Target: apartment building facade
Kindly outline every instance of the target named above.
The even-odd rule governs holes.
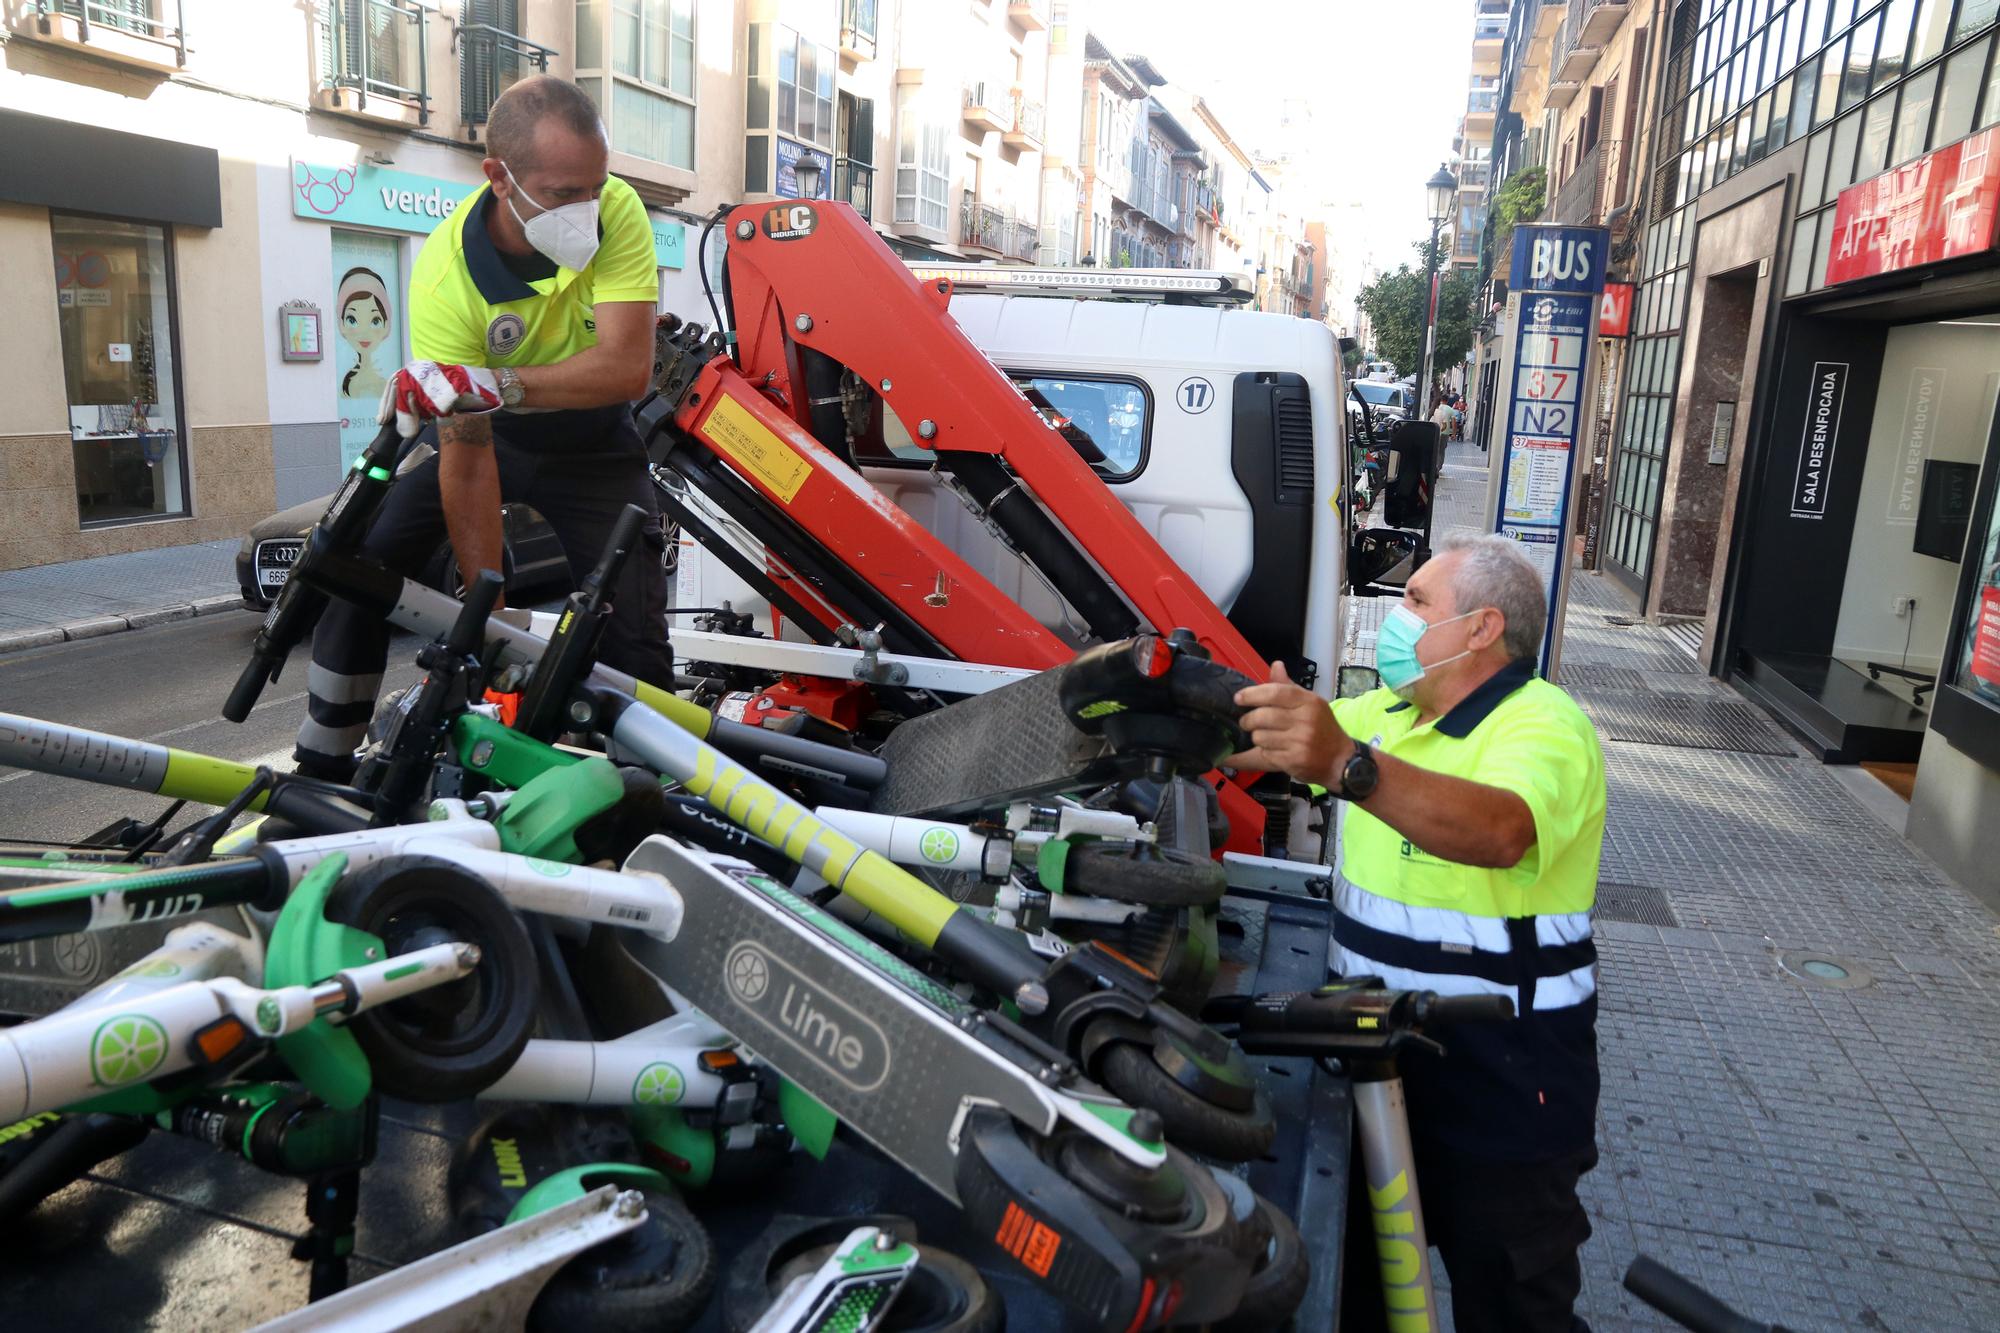
[[[2000,894],[2000,592],[2000,442],[1994,437],[2000,393],[2000,37],[1991,0],[1515,0],[1504,46],[1495,179],[1540,165],[1548,174],[1543,220],[1608,225],[1615,278],[1630,281],[1629,337],[1605,344],[1605,401],[1615,389],[1599,536],[1602,569],[1640,613],[1696,627],[1701,665],[1745,692],[1827,762],[1863,764],[1893,777],[1907,834],[1972,889]]]
[[[1264,220],[1264,183],[1233,141],[1211,142],[1155,95],[1165,80],[1097,53],[1063,0],[980,0],[933,6],[910,0],[305,0],[293,5],[204,0],[43,0],[0,8],[0,270],[18,276],[0,296],[0,360],[12,373],[0,410],[0,569],[235,536],[272,510],[328,492],[370,435],[382,385],[408,357],[406,280],[423,239],[483,182],[484,126],[492,102],[514,79],[539,71],[576,81],[601,108],[615,172],[635,187],[652,216],[662,309],[705,315],[699,231],[723,204],[800,195],[799,165],[818,166],[817,196],[850,202],[903,254],[1012,263],[1246,264]]]

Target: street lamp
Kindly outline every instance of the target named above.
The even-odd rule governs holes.
[[[1437,297],[1437,272],[1439,265],[1439,236],[1444,223],[1450,218],[1458,184],[1445,165],[1441,164],[1438,170],[1425,184],[1428,217],[1431,225],[1430,242],[1427,254],[1425,298],[1426,310],[1422,350],[1417,381],[1418,411],[1426,418],[1431,394],[1432,362],[1434,352]]]
[[[822,170],[817,156],[808,152],[801,155],[794,164],[794,173],[798,197],[808,199],[819,199]]]

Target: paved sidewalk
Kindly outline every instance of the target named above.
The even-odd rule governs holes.
[[[1704,675],[1676,639],[1657,626],[1615,624],[1632,610],[1617,590],[1595,575],[1575,573],[1565,625],[1562,680],[1597,723],[1606,753],[1610,805],[1597,912],[1601,967],[1599,1166],[1582,1187],[1596,1233],[1586,1247],[1582,1313],[1598,1331],[1671,1327],[1622,1291],[1619,1278],[1635,1253],[1645,1252],[1700,1281],[1750,1317],[1799,1328],[2000,1329],[2000,923],[1735,691]],[[1440,527],[1477,524],[1484,500],[1484,454],[1455,445],[1440,483]],[[1369,661],[1385,599],[1350,603],[1349,636]]]
[[[229,539],[0,572],[0,653],[42,646],[240,607],[240,593],[233,564],[239,541]]]

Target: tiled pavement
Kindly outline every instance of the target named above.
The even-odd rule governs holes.
[[[241,603],[233,562],[240,542],[229,539],[0,572],[0,652],[55,643],[229,608]]]
[[[1613,624],[1632,609],[1605,579],[1576,574],[1564,631],[1564,680],[1604,732],[1652,714],[1727,716],[1732,735],[1677,733],[1734,749],[1604,739],[1611,800],[1601,880],[1662,891],[1678,927],[1599,920],[1601,969],[1599,1165],[1582,1186],[1595,1232],[1586,1249],[1582,1314],[1599,1330],[1671,1327],[1621,1290],[1623,1268],[1642,1251],[1688,1274],[1750,1316],[1799,1328],[2000,1329],[2000,923],[1730,689],[1703,675],[1689,654],[1658,626]],[[1483,456],[1454,448],[1440,485],[1439,528],[1477,525],[1484,494]],[[1796,978],[1779,961],[1797,949],[1835,958],[1862,984],[1837,988]],[[1384,602],[1350,604],[1348,639],[1369,654]]]

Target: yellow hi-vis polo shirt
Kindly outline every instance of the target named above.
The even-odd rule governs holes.
[[[1416,767],[1513,792],[1528,804],[1537,841],[1515,866],[1497,869],[1462,865],[1425,852],[1359,804],[1345,811],[1329,964],[1341,976],[1378,975],[1390,988],[1510,997],[1518,1017],[1505,1024],[1457,1024],[1438,1035],[1448,1052],[1442,1059],[1418,1052],[1402,1062],[1412,1123],[1420,1138],[1487,1159],[1539,1161],[1586,1150],[1593,1139],[1598,1086],[1594,1028],[1598,968],[1590,923],[1608,800],[1602,752],[1592,723],[1562,690],[1535,677],[1531,658],[1505,667],[1443,716],[1419,727],[1416,708],[1385,689],[1332,703],[1335,718],[1348,734]]]
[[[485,367],[550,365],[596,345],[595,305],[600,302],[658,302],[658,280],[651,225],[639,197],[630,185],[615,176],[608,178],[599,200],[600,248],[581,272],[553,266],[552,275],[532,282],[514,273],[493,245],[486,224],[489,209],[502,206],[483,183],[428,237],[414,265],[410,286],[411,351],[416,359]]]
[[[1336,719],[1348,734],[1419,768],[1514,792],[1527,804],[1535,823],[1536,843],[1516,865],[1503,869],[1464,866],[1425,853],[1359,804],[1345,812],[1342,874],[1370,892],[1410,906],[1446,909],[1482,917],[1518,917],[1589,912],[1594,902],[1607,800],[1602,751],[1591,721],[1565,692],[1533,675],[1533,663],[1524,660],[1509,665],[1443,716],[1417,727],[1417,708],[1384,688],[1331,704]]]

